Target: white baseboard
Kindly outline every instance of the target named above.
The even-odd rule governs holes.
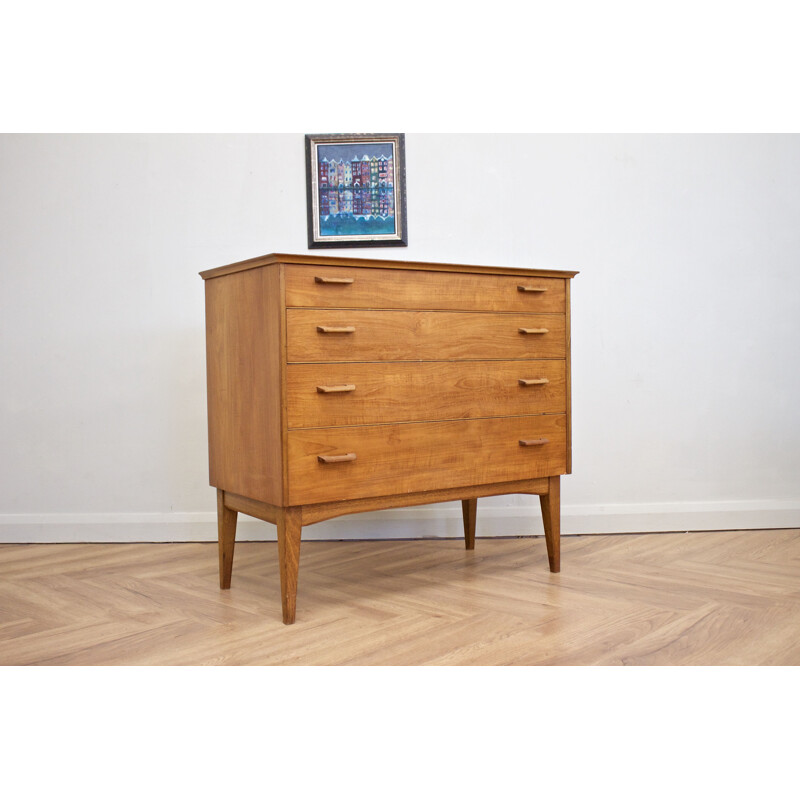
[[[738,501],[643,504],[567,505],[562,507],[562,534],[624,533],[788,528],[800,528],[800,500],[786,501]],[[0,514],[0,543],[117,542],[180,542],[217,540],[216,515],[213,511],[163,513],[47,514]],[[422,506],[353,515],[326,521],[304,528],[303,538],[307,540],[449,538],[463,537],[460,503],[449,503],[436,506]],[[517,506],[492,505],[489,501],[478,501],[477,537],[539,535],[543,533],[537,500],[530,497],[530,503]],[[241,541],[275,541],[275,526],[240,514],[236,538]]]

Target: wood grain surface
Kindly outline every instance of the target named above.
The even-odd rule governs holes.
[[[566,419],[564,415],[539,415],[460,421],[415,423],[361,427],[321,428],[290,431],[288,435],[289,504],[298,505],[384,495],[395,495],[427,490],[495,483],[547,476],[564,472],[566,465]],[[318,456],[355,454],[355,459],[346,462],[321,464]],[[522,447],[520,439],[543,439],[548,441],[539,447]]]
[[[465,550],[463,540],[303,542],[303,570],[294,626],[285,626],[276,612],[281,597],[276,543],[237,543],[236,572],[231,590],[218,590],[216,543],[0,545],[0,665],[423,665],[800,665],[800,530],[573,536],[561,538],[568,572],[549,573],[544,538],[482,539],[479,512],[476,550]]]
[[[578,271],[529,268],[522,264],[507,266],[470,265],[430,262],[419,262],[386,258],[376,259],[345,256],[338,256],[303,254],[288,254],[272,253],[202,271],[200,275],[205,280],[233,273],[265,267],[276,270],[281,264],[290,265],[312,265],[328,268],[335,267],[362,267],[385,270],[414,271],[418,270],[500,275],[512,275],[516,277],[550,277],[563,278],[576,276]]]
[[[395,362],[328,364],[290,364],[287,368],[287,420],[290,428],[360,425],[427,420],[441,420],[567,412],[565,361],[543,359],[530,361],[427,362],[419,363]],[[318,387],[325,389],[347,387],[346,391],[320,391]],[[521,380],[538,382],[523,386]]]
[[[359,308],[539,312],[564,313],[566,279],[504,275],[478,275],[467,273],[447,273],[428,271],[409,271],[361,268],[286,266],[286,306],[342,308]]]
[[[286,312],[287,344],[287,358],[288,362],[373,361],[401,361],[465,359],[510,359],[565,358],[565,316],[561,314],[508,314],[471,312],[310,309],[288,308]],[[318,327],[354,328],[353,333],[322,333]],[[519,333],[521,328],[548,330],[543,334],[527,335]]]
[[[225,280],[206,280],[207,386],[210,485],[279,505],[283,498],[282,446],[284,406],[281,389],[282,354],[281,339],[282,305],[278,271],[257,270],[228,275]]]

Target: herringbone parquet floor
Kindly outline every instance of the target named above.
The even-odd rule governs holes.
[[[458,540],[304,542],[302,546],[296,625],[281,623],[276,543],[237,543],[231,591],[218,589],[216,544],[53,544],[0,546],[0,665],[192,665],[196,664],[339,665],[800,665],[800,530],[693,533],[571,536],[562,538],[562,573],[549,574],[543,538],[479,539],[471,553]]]

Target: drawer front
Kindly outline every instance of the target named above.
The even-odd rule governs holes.
[[[286,305],[300,307],[411,309],[435,310],[439,309],[565,313],[565,279],[527,277],[523,275],[483,275],[479,274],[362,268],[285,266]]]
[[[342,363],[326,364],[290,364],[287,368],[287,411],[289,428],[325,427],[414,421],[459,419],[566,412],[565,362],[561,360],[518,361]]]
[[[289,504],[294,505],[397,494],[526,479],[566,473],[566,415],[535,416],[342,428],[325,428],[288,431]]]
[[[340,310],[291,308],[286,310],[287,328],[287,361],[292,362],[342,361],[347,362],[393,360],[507,359],[566,358],[565,316],[557,314],[514,314],[411,311]]]

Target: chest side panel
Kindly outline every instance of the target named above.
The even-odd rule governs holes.
[[[282,463],[282,401],[281,380],[283,356],[281,332],[283,313],[280,291],[280,277],[278,269],[258,269],[233,273],[206,281],[207,368],[210,484],[218,488],[277,505],[283,502],[284,493]]]

